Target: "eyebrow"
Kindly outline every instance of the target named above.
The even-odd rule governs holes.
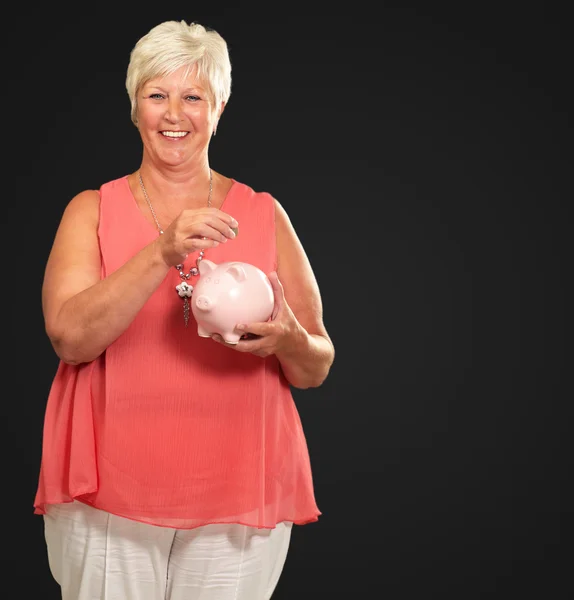
[[[194,86],[182,89],[183,92],[196,91],[200,91],[205,93],[206,91],[205,89],[198,85]],[[142,87],[147,88],[164,89],[161,85],[157,84],[153,84],[147,83]]]

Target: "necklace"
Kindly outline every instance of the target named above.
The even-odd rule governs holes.
[[[174,289],[183,300],[184,316],[184,322],[186,327],[188,326],[190,310],[190,300],[193,290],[193,286],[187,283],[191,276],[197,276],[199,273],[199,265],[204,256],[204,251],[202,248],[195,262],[195,266],[191,267],[188,273],[184,273],[184,267],[183,263],[175,265],[175,269],[178,271],[181,282]],[[141,172],[138,171],[138,177],[140,185],[146,201],[153,217],[160,235],[164,232],[158,220],[148,195],[141,176]],[[208,209],[211,205],[213,185],[212,172],[210,168],[209,173],[209,182]]]

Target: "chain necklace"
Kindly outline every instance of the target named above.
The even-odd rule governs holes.
[[[181,282],[174,289],[183,300],[184,316],[184,322],[186,327],[188,326],[190,311],[190,300],[193,290],[193,286],[187,283],[191,276],[197,276],[199,273],[199,265],[204,256],[204,250],[202,249],[197,257],[195,266],[191,267],[188,273],[183,272],[184,267],[183,263],[175,265],[175,269],[178,271]],[[164,232],[158,220],[148,195],[142,179],[141,172],[138,171],[138,177],[140,185],[146,201],[150,209],[160,235]],[[209,182],[208,209],[211,205],[213,184],[212,172],[210,168],[209,173]]]

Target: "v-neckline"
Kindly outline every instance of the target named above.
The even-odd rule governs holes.
[[[154,231],[159,235],[159,232],[155,224],[152,224],[145,216],[138,205],[137,200],[132,190],[129,182],[128,175],[123,176],[129,195],[131,198],[132,204],[142,220]],[[219,209],[219,210],[223,210],[224,205],[225,206],[233,192],[238,186],[238,182],[234,178],[230,178],[232,183],[227,192]]]

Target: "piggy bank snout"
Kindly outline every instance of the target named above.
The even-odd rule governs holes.
[[[195,302],[197,308],[203,311],[207,311],[211,310],[214,304],[211,298],[204,294],[199,296],[198,296]]]

